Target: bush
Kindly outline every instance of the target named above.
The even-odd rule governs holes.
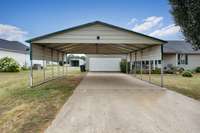
[[[198,67],[195,69],[196,73],[200,73],[200,67]]]
[[[20,70],[20,66],[13,58],[5,57],[3,58],[1,58],[0,61],[0,72],[19,72]]]
[[[24,71],[30,70],[29,69],[29,67],[25,66],[24,66],[20,68]]]
[[[184,71],[182,75],[184,77],[192,77],[192,75],[193,77],[192,72],[188,71]]]
[[[126,73],[126,67],[127,61],[126,60],[122,60],[120,63],[120,70],[122,73]],[[130,64],[128,62],[128,73],[130,70]]]
[[[164,68],[164,73],[169,74],[178,74],[183,72],[184,70],[185,69],[181,67],[177,67],[175,66],[170,65]]]
[[[178,69],[177,67],[177,71],[180,73],[183,73],[185,69],[181,67],[180,67]]]
[[[161,74],[161,69],[159,68],[154,68],[156,69],[151,71],[153,72],[150,73],[155,74]]]

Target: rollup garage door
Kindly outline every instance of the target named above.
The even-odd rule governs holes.
[[[89,71],[120,71],[120,66],[121,58],[90,58],[89,61]]]

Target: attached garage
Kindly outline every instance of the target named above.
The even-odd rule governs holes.
[[[116,71],[116,72],[120,71],[120,66],[121,58],[90,58],[89,61],[89,71]]]
[[[87,56],[86,67],[88,71],[119,71],[120,69],[119,64],[123,58],[129,62],[131,71],[136,73],[136,67],[142,74],[142,68],[144,68],[144,65],[150,64],[151,60],[160,60],[162,64],[162,45],[167,42],[162,40],[139,33],[120,27],[98,21],[93,22],[77,26],[67,29],[38,37],[29,40],[26,42],[30,43],[31,49],[30,55],[31,63],[35,60],[39,60],[43,61],[45,67],[50,66],[49,62],[52,64],[51,77],[45,77],[45,68],[44,70],[44,77],[42,82],[52,79],[56,77],[54,73],[55,63],[60,64],[64,64],[66,55],[69,54],[86,54]],[[30,85],[33,86],[33,72],[31,69],[30,80]],[[60,71],[58,66],[58,72],[63,74],[67,73],[66,69],[62,67],[62,73]],[[145,65],[145,70],[147,67]],[[152,67],[148,67],[149,69]],[[163,72],[161,69],[161,73]],[[50,70],[50,68],[47,69]]]

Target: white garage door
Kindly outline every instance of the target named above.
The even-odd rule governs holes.
[[[121,58],[90,58],[89,61],[89,70],[92,71],[120,71],[120,66]]]

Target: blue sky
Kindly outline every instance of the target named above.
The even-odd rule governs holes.
[[[81,24],[89,22],[98,20],[102,21],[126,28],[149,35],[163,39],[172,40],[183,39],[183,38],[180,32],[180,28],[174,24],[173,18],[170,13],[170,7],[167,0],[102,0],[1,0],[0,9],[0,38],[11,40],[16,40],[23,41],[30,38],[52,32],[60,30]]]

